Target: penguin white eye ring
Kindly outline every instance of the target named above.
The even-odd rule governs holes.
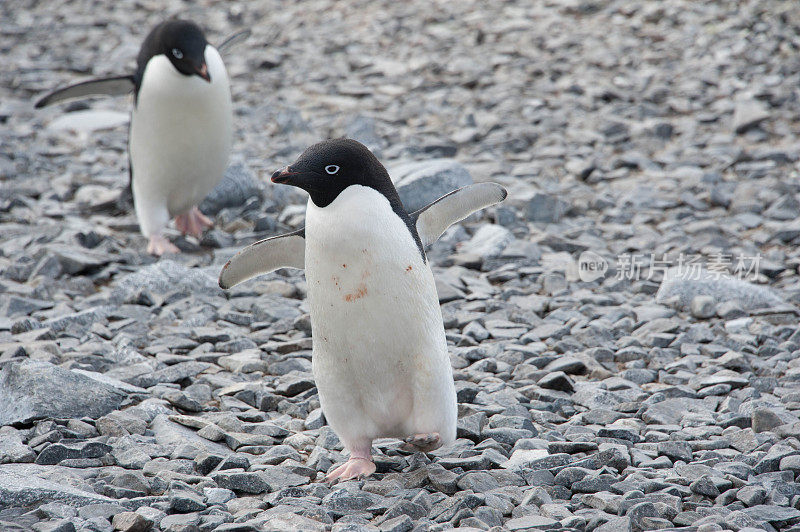
[[[333,175],[337,174],[340,169],[340,167],[336,165],[329,165],[325,167],[326,174]]]
[[[178,48],[173,48],[171,51],[172,55],[177,59],[182,59],[183,57],[183,52]]]

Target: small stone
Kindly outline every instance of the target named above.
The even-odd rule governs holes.
[[[201,518],[199,514],[195,513],[190,513],[188,514],[173,514],[164,516],[159,524],[162,531],[167,532],[184,532],[196,530]]]
[[[750,97],[736,99],[734,108],[733,127],[735,133],[740,134],[768,119],[770,115],[764,104],[758,100]]]
[[[713,481],[708,476],[704,476],[692,482],[689,487],[692,492],[709,497],[714,498],[721,493]]]
[[[304,423],[305,428],[308,430],[315,430],[320,428],[325,425],[326,421],[324,415],[321,408],[318,408],[309,413]]]
[[[236,494],[231,490],[223,488],[211,488],[207,487],[203,489],[205,501],[209,506],[224,504],[231,500],[236,498]]]
[[[504,528],[512,532],[522,531],[541,530],[554,529],[559,527],[559,522],[553,519],[539,515],[529,515],[510,519],[504,524]]]
[[[438,468],[431,465],[428,469],[428,478],[434,488],[439,491],[448,495],[453,495],[458,491],[457,480],[458,476],[450,471],[440,466]]]
[[[770,431],[779,426],[785,424],[778,415],[769,409],[765,408],[758,408],[753,411],[751,419],[752,428],[755,433],[760,433]]]
[[[147,532],[153,525],[153,521],[135,512],[122,512],[117,514],[113,517],[112,524],[115,530],[122,532]]]
[[[690,308],[692,316],[699,319],[706,319],[715,315],[716,311],[716,303],[713,297],[705,295],[698,295],[692,298]]]
[[[458,487],[462,490],[471,490],[474,492],[479,493],[498,488],[500,487],[498,482],[490,473],[483,471],[470,471],[460,478],[457,482]]]
[[[78,514],[80,518],[85,519],[102,518],[111,522],[112,516],[124,511],[126,509],[118,504],[108,503],[94,503],[82,507],[78,509]]]
[[[792,456],[787,456],[781,459],[779,466],[780,471],[791,471],[795,474],[800,473],[800,455],[790,455]]]
[[[338,489],[330,493],[323,498],[322,503],[324,507],[333,512],[339,514],[344,514],[356,512],[360,512],[365,510],[380,500],[379,496],[362,491],[356,492],[350,492],[344,489]]]
[[[23,443],[20,432],[10,426],[0,427],[0,464],[9,463],[14,463],[33,462],[36,457],[36,455],[32,449]]]
[[[64,519],[59,520],[53,520],[46,522],[40,522],[33,525],[31,529],[35,532],[75,532],[76,530],[74,525],[70,520]]]
[[[774,505],[757,505],[740,511],[759,523],[768,522],[774,526],[781,527],[797,523],[800,519],[800,510],[793,508]]]
[[[263,199],[263,187],[250,171],[243,164],[233,164],[227,168],[221,180],[202,202],[199,207],[202,212],[209,216],[214,216],[224,208],[243,206],[250,198]]]
[[[225,432],[221,428],[214,424],[210,423],[198,431],[197,435],[210,441],[216,442],[221,441],[225,438]]]
[[[692,449],[689,443],[681,441],[667,441],[658,443],[657,448],[659,454],[667,457],[673,460],[682,460],[686,462],[691,462],[693,456]]]
[[[380,532],[410,532],[414,527],[414,523],[410,516],[402,515],[384,521],[379,527]]]
[[[613,517],[605,523],[593,530],[596,532],[615,532],[628,531],[632,530],[631,518],[627,517]]]
[[[178,513],[185,513],[198,512],[203,510],[207,507],[203,502],[202,497],[195,493],[184,490],[171,490],[169,497],[169,501],[170,509]]]
[[[220,487],[243,493],[258,494],[269,491],[269,486],[258,472],[219,472],[211,475],[211,477],[217,484]]]
[[[564,371],[555,371],[550,373],[549,373],[537,381],[537,385],[543,388],[558,390],[568,392],[573,392],[575,383]]]
[[[644,525],[643,521],[647,518],[655,518],[660,517],[654,503],[649,501],[642,501],[644,502],[639,502],[631,506],[627,511],[625,515],[629,517],[634,528],[642,530],[647,529]]]
[[[719,317],[729,321],[738,318],[746,316],[747,314],[741,304],[737,301],[724,301],[717,306],[716,312]]]
[[[569,211],[570,205],[561,199],[552,195],[537,193],[533,197],[528,203],[526,210],[528,219],[533,222],[544,223],[557,223]]]
[[[763,488],[759,486],[743,486],[736,494],[736,498],[749,507],[760,505],[766,503],[767,491]]]
[[[54,465],[69,459],[76,459],[99,458],[109,453],[112,449],[109,445],[96,441],[88,441],[79,443],[71,444],[54,443],[46,447],[37,457],[36,463],[40,465]]]
[[[563,372],[567,374],[578,375],[586,374],[588,370],[585,362],[577,358],[568,356],[560,357],[548,364],[544,369],[551,372]]]

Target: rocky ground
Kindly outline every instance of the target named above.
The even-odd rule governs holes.
[[[800,327],[798,323],[800,245],[800,121],[800,13],[794,0],[480,2],[374,1],[238,2],[115,2],[18,0],[0,4],[0,325],[0,527],[4,530],[330,530],[343,531],[476,530],[800,530]],[[342,447],[323,417],[310,371],[311,337],[302,271],[280,271],[224,292],[215,283],[222,263],[249,242],[303,225],[304,197],[265,179],[316,140],[344,134],[365,142],[388,164],[409,208],[472,180],[500,182],[509,189],[509,200],[449,230],[429,252],[439,289],[459,398],[458,441],[429,455],[409,455],[390,440],[375,443],[378,471],[372,478],[330,486],[320,481],[331,465],[343,460]],[[234,153],[226,184],[203,205],[217,224],[200,242],[177,237],[184,254],[157,260],[147,256],[132,213],[118,212],[114,202],[127,181],[127,101],[106,99],[33,111],[34,98],[64,83],[128,71],[145,32],[167,14],[181,14],[201,22],[214,42],[239,29],[252,27],[252,38],[227,55],[236,112]],[[663,271],[687,258],[711,271],[691,279]],[[593,281],[577,265],[584,251],[601,272]],[[749,274],[746,282],[714,278],[721,268]]]

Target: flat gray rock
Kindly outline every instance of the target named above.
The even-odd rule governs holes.
[[[733,128],[736,133],[740,134],[757,125],[771,116],[764,103],[753,98],[740,98],[735,103],[733,121]]]
[[[90,484],[85,481],[71,468],[56,466],[44,466],[33,464],[6,464],[0,466],[0,509],[15,507],[28,508],[33,508],[44,502],[56,502],[79,508],[90,504],[101,503],[114,503],[114,499],[95,493]]]
[[[209,216],[215,215],[224,208],[231,207],[238,207],[245,204],[251,198],[259,199],[263,198],[263,186],[243,164],[237,163],[228,167],[219,183],[199,205],[200,211]]]
[[[219,286],[217,279],[213,277],[203,270],[198,268],[192,268],[168,259],[163,259],[155,263],[141,268],[137,271],[122,278],[113,289],[113,294],[126,299],[142,290],[148,290],[152,292],[162,294],[181,290],[192,293],[203,293],[213,295],[222,295],[222,290]]]
[[[491,224],[483,224],[469,241],[462,244],[459,248],[459,252],[474,255],[478,257],[491,258],[497,257],[514,238],[512,233],[507,229],[499,225]]]
[[[431,159],[433,160],[404,163],[391,167],[389,171],[405,209],[409,212],[415,211],[444,195],[456,189],[472,184],[473,180],[469,172],[463,165],[452,159]]]
[[[0,464],[11,463],[33,462],[36,456],[33,450],[23,443],[20,432],[10,426],[0,427]]]
[[[154,418],[149,427],[153,432],[157,443],[167,447],[176,447],[187,444],[196,448],[212,454],[227,456],[233,453],[230,448],[224,445],[210,441],[200,436],[193,430],[173,422],[168,419],[166,415],[160,414]]]
[[[0,371],[0,425],[29,422],[33,420],[47,418],[77,418],[88,417],[96,419],[118,408],[128,395],[113,387],[72,371],[42,361],[27,360],[4,365]]]
[[[688,309],[696,296],[712,296],[717,303],[731,301],[739,303],[744,310],[749,310],[779,306],[786,306],[785,300],[769,287],[756,285],[746,281],[704,270],[689,271],[675,267],[666,271],[662,282],[656,295],[656,301],[662,303],[676,299],[681,307]]]

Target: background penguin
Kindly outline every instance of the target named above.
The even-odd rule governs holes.
[[[218,50],[208,43],[201,29],[193,22],[182,20],[169,20],[158,25],[147,36],[137,57],[137,69],[134,74],[87,81],[52,92],[35,103],[37,108],[66,100],[95,94],[118,95],[134,92],[134,106],[131,117],[129,142],[130,180],[135,208],[141,231],[149,240],[147,251],[155,255],[180,251],[163,236],[162,232],[171,217],[176,217],[176,227],[183,233],[199,237],[204,229],[213,225],[196,207],[221,179],[228,162],[232,138],[232,107],[228,76]],[[249,32],[241,32],[224,41],[220,49],[246,38]]]
[[[322,142],[307,149],[295,163],[272,175],[273,182],[296,186],[309,192],[305,229],[255,243],[234,257],[221,271],[220,284],[225,289],[250,277],[281,267],[305,268],[313,338],[313,370],[324,415],[351,455],[348,461],[328,474],[328,480],[345,480],[371,474],[376,469],[371,457],[372,440],[383,437],[402,438],[405,448],[428,451],[453,441],[456,435],[457,403],[442,317],[432,273],[423,248],[437,239],[447,227],[481,208],[503,201],[507,192],[497,184],[487,183],[469,186],[450,193],[417,212],[407,214],[385,168],[365,146],[353,140],[339,139]]]

